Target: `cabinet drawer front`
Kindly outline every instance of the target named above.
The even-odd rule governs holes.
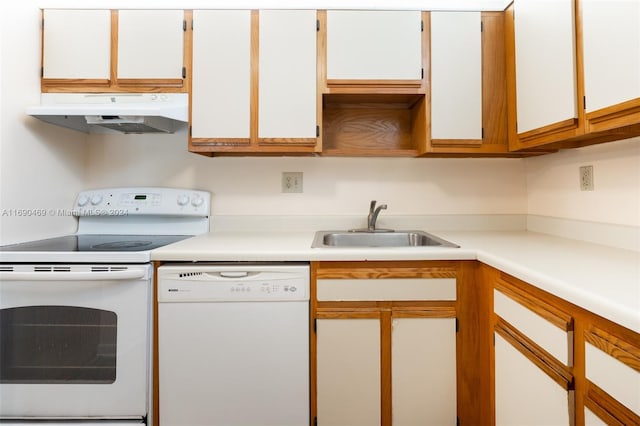
[[[568,366],[572,366],[572,354],[570,353],[572,334],[562,330],[551,323],[539,315],[515,301],[498,290],[494,290],[494,312],[516,328],[560,361]]]
[[[586,375],[587,379],[609,394],[615,399],[638,415],[640,415],[640,373],[590,343],[586,343]]]
[[[420,300],[456,300],[456,278],[412,278],[408,279],[402,278],[392,278],[390,279],[319,279],[317,283],[317,300],[322,301],[393,301]]]

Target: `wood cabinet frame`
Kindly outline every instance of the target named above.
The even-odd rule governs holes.
[[[514,4],[510,5],[504,12],[506,59],[507,66],[508,120],[509,148],[512,152],[542,148],[553,150],[580,147],[630,138],[640,135],[640,97],[619,104],[586,113],[585,108],[585,84],[582,11],[582,0],[573,0],[575,21],[576,79],[576,93],[577,117],[521,133],[517,131],[517,107],[515,54]]]
[[[391,318],[458,318],[458,329],[456,337],[457,367],[457,407],[460,424],[485,424],[482,420],[488,418],[490,405],[489,383],[485,374],[489,366],[489,359],[480,346],[488,337],[489,322],[486,292],[482,290],[482,283],[475,280],[476,263],[472,261],[396,261],[326,262],[311,262],[310,368],[311,372],[311,424],[317,415],[316,373],[317,369],[316,356],[317,350],[315,324],[315,319],[348,318],[374,318],[380,320],[381,360],[381,425],[390,426],[392,418],[391,405]],[[317,301],[317,279],[392,278],[457,278],[456,301]]]
[[[610,424],[640,424],[640,417],[586,378],[586,342],[590,343],[616,359],[637,371],[640,371],[640,334],[612,322],[598,315],[487,265],[479,264],[479,278],[486,283],[486,290],[491,292],[495,288],[508,295],[549,321],[557,327],[568,332],[573,331],[573,365],[567,366],[557,360],[501,318],[492,314],[490,329],[501,335],[529,359],[567,390],[574,389],[574,398],[572,404],[575,410],[575,424],[584,424],[585,407]],[[495,356],[492,342],[486,342],[489,349],[492,366],[488,373],[490,377],[491,394],[495,396],[495,386],[493,361]],[[490,424],[495,424],[495,405],[493,405]],[[493,313],[493,301],[489,302]]]
[[[189,131],[189,151],[208,156],[221,155],[245,155],[249,154],[260,155],[280,155],[284,154],[297,155],[312,155],[321,149],[320,138],[262,138],[258,136],[259,124],[259,58],[260,20],[259,10],[251,10],[250,82],[250,109],[249,138],[194,138]],[[189,92],[193,91],[191,85],[193,68],[192,53],[191,53],[189,66],[190,74],[190,85]],[[192,123],[191,107],[189,113],[189,122]],[[317,116],[321,117],[321,112],[317,112]],[[190,32],[192,40],[194,34]]]
[[[117,74],[118,64],[118,10],[111,10],[110,51],[110,79],[83,79],[41,78],[41,93],[120,93],[132,92],[141,93],[153,92],[172,93],[184,93],[190,91],[190,80],[191,48],[192,42],[190,29],[192,24],[192,10],[184,10],[183,71],[183,79],[119,79]],[[44,47],[41,51],[41,67],[44,67]],[[41,35],[41,46],[45,44],[43,29]],[[44,9],[41,13],[41,18],[44,26]]]

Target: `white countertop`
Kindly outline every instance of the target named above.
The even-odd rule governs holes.
[[[429,248],[425,247],[397,248],[310,248],[315,233],[311,231],[244,232],[238,231],[218,231],[184,240],[152,251],[151,260],[168,261],[296,261],[331,260],[472,260],[476,259],[595,313],[640,333],[640,252],[616,248],[526,231],[494,231],[482,232],[460,231],[438,231],[433,234],[460,245],[460,248]]]

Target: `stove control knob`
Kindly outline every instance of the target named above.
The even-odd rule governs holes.
[[[177,199],[177,201],[178,205],[182,206],[186,205],[189,201],[189,197],[185,195],[179,195]]]
[[[202,205],[204,201],[205,200],[201,197],[197,196],[197,197],[193,199],[191,204],[195,207],[198,207]]]
[[[86,205],[89,201],[89,197],[86,195],[81,195],[78,199],[78,203],[77,201],[78,206],[82,207]]]
[[[93,205],[97,205],[101,203],[103,199],[102,195],[98,194],[96,194],[91,197],[91,204]]]

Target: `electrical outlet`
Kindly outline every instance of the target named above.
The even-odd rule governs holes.
[[[282,172],[282,193],[303,193],[303,172]]]
[[[580,191],[594,191],[594,182],[593,165],[583,166],[579,167],[580,185]]]

